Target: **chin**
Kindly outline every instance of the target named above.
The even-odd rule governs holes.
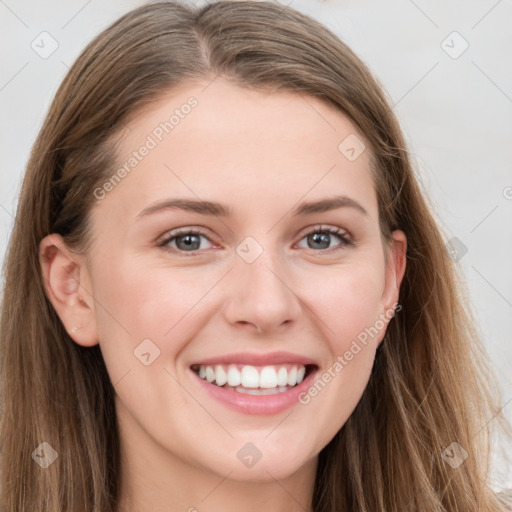
[[[238,440],[234,443],[237,447],[233,450],[228,449],[219,455],[223,460],[210,461],[215,464],[209,468],[224,476],[229,475],[229,479],[244,482],[253,482],[262,483],[285,479],[293,475],[307,464],[311,464],[314,457],[307,449],[302,442],[295,444],[280,441],[273,443],[268,440],[262,439],[255,442]],[[231,451],[234,456],[228,456]]]

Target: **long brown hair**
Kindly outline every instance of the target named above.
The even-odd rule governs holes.
[[[372,173],[378,197],[380,227],[385,240],[394,229],[403,229],[408,239],[407,266],[400,293],[401,310],[391,322],[377,355],[368,386],[350,418],[320,454],[313,502],[314,512],[415,510],[420,512],[463,511],[495,512],[512,509],[503,496],[488,486],[489,430],[501,421],[499,389],[488,366],[459,272],[448,255],[443,235],[413,171],[402,133],[386,96],[363,62],[338,38],[318,22],[294,10],[271,2],[219,1],[198,9],[175,3],[153,3],[131,11],[107,28],[86,47],[61,84],[31,152],[23,182],[5,265],[5,289],[2,306],[0,350],[1,378],[1,483],[0,506],[3,512],[37,511],[114,512],[119,491],[120,451],[112,386],[98,345],[88,349],[73,342],[45,294],[39,259],[39,242],[49,233],[60,233],[73,251],[86,252],[92,236],[87,218],[95,200],[93,191],[113,174],[116,154],[112,141],[126,120],[165,91],[188,82],[223,75],[243,87],[312,94],[348,116],[364,135],[373,157]],[[468,458],[454,469],[441,454],[454,442],[465,450]],[[49,449],[46,442],[59,456],[46,470],[34,462],[34,450]]]

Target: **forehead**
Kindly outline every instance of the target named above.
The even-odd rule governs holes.
[[[123,195],[125,214],[132,218],[149,202],[167,195],[221,200],[231,204],[234,211],[276,203],[279,208],[291,207],[302,199],[312,200],[335,194],[349,195],[363,204],[372,216],[376,214],[377,205],[369,165],[370,160],[369,149],[364,146],[364,139],[349,118],[317,98],[292,92],[269,92],[244,88],[218,77],[213,82],[187,84],[166,92],[130,120],[117,147],[117,168],[125,167],[121,185],[109,193],[109,200]]]

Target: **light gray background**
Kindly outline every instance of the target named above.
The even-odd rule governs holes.
[[[335,0],[327,1],[281,0],[293,7],[318,19],[349,44],[374,72],[387,91],[404,130],[423,185],[433,201],[438,218],[447,240],[457,237],[469,250],[459,261],[466,277],[476,317],[502,388],[504,412],[512,421],[512,173],[511,169],[512,113],[512,32],[510,28],[512,4],[506,0],[431,2],[423,0]],[[0,179],[0,264],[3,259],[13,220],[22,174],[32,145],[51,100],[69,67],[88,41],[124,12],[147,2],[131,0],[102,2],[98,0],[30,1],[0,0],[0,100],[1,104],[0,149],[2,160]],[[59,46],[48,58],[42,58],[31,46],[39,45],[40,52],[50,50],[52,41],[41,32],[48,32]],[[512,468],[503,466],[498,471],[512,489]]]

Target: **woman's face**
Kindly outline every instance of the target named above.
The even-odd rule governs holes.
[[[362,146],[362,137],[348,118],[315,98],[294,93],[266,93],[244,90],[219,77],[211,83],[183,86],[168,93],[128,123],[118,147],[118,164],[111,179],[94,192],[96,200],[91,216],[95,244],[83,260],[69,254],[81,267],[75,277],[81,285],[61,316],[75,342],[88,346],[99,343],[116,395],[116,405],[122,440],[132,456],[153,464],[156,453],[169,460],[239,480],[281,479],[310,463],[349,418],[366,388],[377,348],[396,303],[405,265],[406,238],[396,230],[387,267],[379,227],[377,201],[369,169],[369,149]],[[82,330],[70,331],[77,322],[83,324]],[[327,202],[343,197],[336,205]],[[169,205],[180,200],[183,207]]]

